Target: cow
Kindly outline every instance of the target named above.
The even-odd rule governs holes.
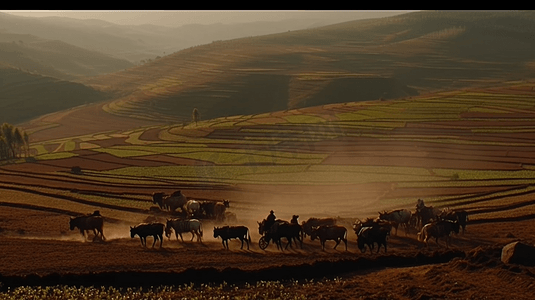
[[[166,196],[166,194],[162,192],[156,192],[152,194],[153,204],[158,204],[160,210],[167,210],[167,208],[164,203],[164,199]]]
[[[215,206],[217,202],[215,201],[211,201],[208,200],[204,201],[200,201],[200,208],[201,214],[205,216],[207,218],[211,219],[215,217]]]
[[[309,236],[311,236],[313,227],[318,227],[324,225],[336,225],[338,219],[334,218],[310,218],[306,221],[303,221],[301,225],[302,225],[303,233],[304,237]]]
[[[450,237],[451,232],[459,233],[459,229],[460,227],[458,221],[443,220],[439,220],[441,221],[437,221],[430,223],[426,224],[418,234],[418,241],[426,243],[427,248],[429,248],[429,244],[428,241],[433,237],[435,238],[436,244],[440,246],[438,242],[439,238],[446,237],[446,248],[449,248],[449,244],[451,243],[451,235]]]
[[[345,227],[337,225],[322,225],[318,227],[313,227],[311,233],[311,240],[314,241],[317,237],[320,241],[322,246],[322,250],[325,250],[325,242],[328,240],[332,240],[336,242],[336,244],[333,249],[336,249],[340,242],[340,241],[344,241],[345,245],[345,249],[347,252],[347,230]]]
[[[379,219],[382,220],[390,221],[395,229],[395,234],[397,235],[398,228],[399,224],[406,228],[405,229],[405,235],[409,234],[408,233],[409,228],[409,224],[412,214],[409,210],[405,209],[400,209],[388,212],[384,211],[385,212],[379,212]]]
[[[275,223],[289,223],[289,222],[285,220],[279,219],[274,220],[272,224],[266,219],[265,219],[261,222],[259,222],[257,221],[259,228],[258,226],[258,231],[260,235],[262,235],[266,234]]]
[[[152,198],[153,196],[153,203],[158,205],[163,210],[167,210],[171,212],[177,211],[175,210],[179,208],[182,209],[185,203],[189,200],[182,194],[180,190],[173,192],[173,194],[169,196],[162,192],[153,193]]]
[[[160,239],[160,248],[162,247],[163,239],[163,235],[165,224],[161,223],[153,223],[141,223],[133,227],[130,227],[131,238],[134,238],[137,234],[140,238],[142,246],[146,247],[146,237],[150,235],[154,237],[154,241],[152,246],[153,248],[157,240]]]
[[[382,227],[386,228],[390,233],[393,227],[393,226],[392,222],[384,220],[382,220],[378,218],[372,219],[374,218],[367,218],[363,222],[358,219],[354,221],[353,228],[354,231],[357,236],[361,228],[366,227]]]
[[[292,247],[291,242],[293,239],[296,243],[299,242],[302,249],[302,230],[301,225],[293,223],[283,222],[275,222],[265,234],[266,241],[268,244],[271,239],[276,244],[278,249],[283,250],[281,240],[283,237],[287,239],[288,243],[284,249],[288,249],[288,246]]]
[[[468,221],[468,213],[464,210],[454,210],[446,209],[448,210],[443,210],[437,217],[438,220],[444,220],[457,221],[462,229],[462,233],[464,234],[465,233],[465,229]]]
[[[425,206],[424,202],[422,199],[418,199],[416,206],[416,210],[415,214],[419,217],[418,218],[417,224],[419,228],[422,228],[424,225],[433,221],[436,221],[438,214],[440,214],[441,210],[432,206]]]
[[[224,221],[225,216],[225,212],[227,207],[224,203],[217,202],[214,206],[214,216],[216,220],[217,221],[221,222]]]
[[[357,245],[360,251],[363,253],[366,251],[366,244],[370,249],[370,254],[374,248],[374,244],[377,243],[378,245],[377,253],[379,253],[381,246],[384,246],[385,254],[387,251],[387,239],[390,234],[391,227],[383,225],[376,224],[376,225],[360,227],[357,234]]]
[[[189,232],[192,234],[191,242],[195,238],[193,237],[197,236],[197,242],[202,242],[203,231],[202,228],[202,224],[199,220],[193,219],[184,220],[180,219],[167,219],[165,230],[165,234],[169,239],[173,230],[174,230],[177,241],[179,234],[183,243],[183,238],[182,233]]]
[[[74,230],[76,228],[80,229],[80,234],[86,239],[85,231],[93,231],[94,235],[93,242],[100,237],[101,240],[105,240],[103,233],[103,219],[99,211],[96,211],[92,214],[90,214],[73,218],[71,217],[69,222],[70,230]]]
[[[182,208],[188,217],[196,217],[201,212],[200,208],[201,210],[200,202],[199,202],[195,200],[188,200],[183,206]]]
[[[167,208],[168,210],[172,212],[176,211],[176,209],[180,208],[182,209],[185,203],[188,201],[185,195],[182,194],[180,190],[174,192],[171,196],[167,197],[164,198],[164,204]]]
[[[214,234],[214,238],[221,237],[224,248],[229,249],[228,244],[228,239],[240,239],[241,243],[241,249],[243,249],[244,241],[247,243],[247,248],[249,251],[249,245],[251,241],[249,230],[246,226],[225,226],[220,228],[215,226],[213,230]]]

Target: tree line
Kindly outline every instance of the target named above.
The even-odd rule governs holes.
[[[3,123],[0,129],[0,160],[15,159],[13,158],[22,157],[23,153],[27,158],[29,155],[29,136],[25,131],[18,128],[8,123]]]

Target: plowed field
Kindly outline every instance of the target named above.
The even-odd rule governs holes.
[[[197,125],[161,125],[128,129],[126,121],[113,131],[88,134],[79,123],[71,127],[73,138],[65,138],[66,130],[54,140],[47,139],[46,130],[37,133],[32,149],[35,158],[3,164],[0,168],[0,281],[4,287],[65,284],[70,285],[132,287],[195,283],[230,284],[219,290],[202,287],[153,292],[164,298],[208,298],[217,290],[216,298],[272,299],[377,299],[531,299],[535,275],[534,267],[503,264],[500,259],[501,248],[512,240],[535,244],[534,128],[529,118],[535,110],[530,89],[521,97],[505,88],[491,92],[462,92],[405,100],[358,104],[342,104],[300,111],[296,110],[260,116],[241,116],[202,121]],[[237,220],[231,224],[245,225],[250,229],[251,245],[240,250],[240,241],[231,240],[229,250],[224,250],[220,239],[213,238],[213,228],[225,224],[203,219],[203,243],[191,241],[187,233],[184,242],[165,238],[162,246],[142,247],[138,238],[130,238],[129,227],[144,221],[163,221],[175,215],[167,213],[153,213],[152,192],[172,192],[179,189],[190,199],[230,200],[228,211],[236,214]],[[356,218],[376,217],[378,211],[402,208],[413,209],[419,197],[435,207],[463,208],[470,214],[466,233],[453,236],[450,248],[430,242],[430,249],[416,239],[416,230],[392,232],[386,253],[360,253],[352,226]],[[266,250],[259,249],[258,222],[265,218],[272,209],[278,218],[289,220],[296,214],[301,222],[311,217],[334,217],[348,229],[348,250],[342,242],[335,250],[332,241],[322,250],[319,242],[306,239],[302,248],[293,247],[282,251],[270,244]],[[105,241],[84,240],[78,232],[69,230],[69,217],[89,213],[98,209],[105,219]],[[73,166],[80,166],[82,173],[71,173]]]

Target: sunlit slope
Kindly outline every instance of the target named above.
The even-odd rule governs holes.
[[[534,83],[516,82],[500,88],[463,90],[431,94],[426,96],[384,101],[351,102],[254,115],[241,115],[202,121],[197,124],[156,126],[78,136],[31,144],[37,163],[3,166],[3,171],[15,172],[26,181],[28,172],[56,183],[64,189],[77,182],[89,186],[122,191],[126,189],[171,189],[175,187],[202,186],[206,189],[223,186],[257,190],[292,190],[292,186],[304,186],[307,194],[328,196],[331,202],[352,200],[352,207],[345,207],[348,212],[391,207],[413,206],[415,199],[420,198],[439,206],[465,207],[485,218],[512,217],[535,213],[535,206],[532,200],[535,192],[535,128],[532,120],[535,115]],[[81,166],[84,175],[69,174],[71,166]]]
[[[434,90],[464,87],[476,84],[486,85],[506,79],[519,79],[531,76],[533,40],[530,31],[534,24],[533,12],[495,13],[420,12],[387,18],[350,22],[319,28],[214,43],[183,50],[138,67],[105,76],[89,79],[86,83],[98,89],[114,92],[119,98],[104,109],[114,114],[173,121],[189,120],[193,108],[197,107],[204,119],[239,114],[249,114],[341,102],[397,98]]]
[[[196,106],[201,113],[201,117],[207,119],[227,115],[260,113],[304,106],[309,102],[315,105],[329,103],[385,98],[392,98],[417,94],[414,90],[400,85],[395,79],[384,78],[371,74],[357,74],[345,72],[335,72],[327,66],[320,72],[307,70],[280,60],[285,56],[285,48],[276,45],[260,46],[241,41],[234,42],[222,42],[181,51],[174,55],[162,58],[153,63],[84,82],[90,86],[105,91],[115,92],[124,96],[105,107],[106,111],[117,114],[145,118],[167,119],[171,121],[191,120],[191,110]],[[311,48],[303,51],[317,51]]]

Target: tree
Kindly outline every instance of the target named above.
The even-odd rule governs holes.
[[[30,151],[29,147],[30,145],[29,141],[29,137],[27,133],[24,130],[23,137],[23,138],[25,146],[26,157],[29,157],[29,153]]]
[[[15,156],[15,146],[14,139],[13,135],[14,135],[13,125],[7,123],[3,123],[1,128],[1,132],[2,132],[4,138],[10,153],[8,158],[14,158]]]
[[[195,109],[194,107],[192,115],[193,123],[194,121],[197,126],[197,122],[200,121],[200,115],[196,107]]]
[[[19,129],[20,128],[14,128],[13,137],[13,139],[14,147],[20,158],[23,150],[24,145],[24,141],[21,133]]]
[[[0,129],[0,160],[16,158],[17,156],[21,157],[23,152],[25,152],[27,157],[29,153],[29,139],[28,134],[24,131],[8,123],[3,123]]]
[[[0,133],[0,160],[3,160],[9,158],[9,148],[5,139],[1,132]]]

